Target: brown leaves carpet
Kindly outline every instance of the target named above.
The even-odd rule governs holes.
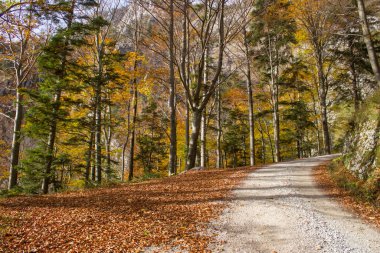
[[[371,223],[380,228],[380,209],[368,203],[356,198],[347,191],[339,187],[335,181],[332,178],[327,169],[327,165],[321,165],[323,166],[316,167],[314,171],[314,175],[317,183],[329,196],[334,197],[338,201],[346,208],[365,220],[369,223]]]
[[[4,199],[0,201],[0,252],[141,252],[148,247],[157,246],[169,248],[174,247],[192,252],[205,252],[212,237],[204,232],[210,220],[217,217],[225,206],[232,189],[254,169],[246,169],[234,170],[211,170],[187,173],[174,177],[146,182],[115,187],[41,196],[32,196]]]

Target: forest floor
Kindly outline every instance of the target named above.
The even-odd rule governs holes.
[[[366,222],[340,204],[342,194],[338,191],[325,191],[319,187],[322,182],[326,189],[326,178],[321,180],[321,175],[328,176],[317,167],[329,161],[335,156],[327,156],[269,165],[258,170],[255,168],[243,168],[232,170],[210,170],[189,172],[173,177],[153,180],[141,183],[120,185],[112,188],[103,188],[42,196],[29,196],[0,199],[0,252],[162,252],[277,252],[281,253],[304,252],[312,253],[316,252],[337,253],[346,252],[365,253],[380,252],[380,230]]]
[[[178,176],[150,181],[142,183],[121,185],[117,187],[87,190],[76,192],[55,194],[44,196],[30,196],[9,198],[0,200],[0,252],[97,252],[127,252],[156,251],[161,252],[174,248],[179,251],[202,252],[206,251],[208,245],[213,239],[213,235],[199,232],[205,231],[209,222],[221,214],[233,189],[252,172],[255,168],[243,168],[234,170],[210,170],[184,173]]]
[[[287,162],[271,165],[251,173],[245,181],[239,187],[234,190],[234,196],[230,207],[225,210],[219,219],[212,223],[212,232],[218,234],[218,239],[224,243],[216,243],[210,248],[214,252],[248,252],[252,253],[265,252],[277,252],[281,253],[300,252],[309,252],[344,253],[348,252],[363,253],[371,253],[380,252],[380,231],[373,225],[369,224],[352,212],[344,208],[334,197],[340,197],[339,193],[323,191],[316,182],[313,174],[316,167],[334,158],[334,156],[320,157]]]

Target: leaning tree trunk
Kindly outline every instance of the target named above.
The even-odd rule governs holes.
[[[357,0],[358,8],[359,15],[362,28],[363,38],[367,48],[368,54],[370,60],[371,66],[378,84],[378,87],[380,87],[380,70],[378,58],[376,54],[373,42],[368,23],[367,17],[365,12],[365,8],[364,1],[362,0]]]
[[[18,173],[17,167],[19,163],[19,159],[21,142],[21,129],[23,117],[23,98],[19,91],[19,88],[17,88],[16,93],[16,111],[14,119],[14,127],[12,141],[11,162],[9,180],[8,189],[11,189],[17,185],[17,181]]]

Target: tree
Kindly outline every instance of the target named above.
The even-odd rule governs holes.
[[[366,14],[365,9],[364,1],[362,0],[357,0],[358,7],[358,11],[360,19],[362,29],[363,37],[364,40],[366,45],[372,69],[378,84],[378,87],[380,87],[380,70],[378,58],[375,51],[372,38],[371,32],[370,32]]]
[[[95,105],[94,109],[95,117],[95,162],[97,183],[101,183],[102,179],[102,112],[103,108],[102,103],[102,96],[104,87],[108,81],[105,72],[106,72],[107,56],[107,42],[109,39],[110,29],[119,5],[120,0],[113,4],[106,1],[100,1],[95,10],[95,13],[93,18],[96,31],[94,35],[95,57],[95,71],[94,81],[95,99],[94,97]],[[109,131],[106,139],[107,143],[107,155],[109,155],[110,149],[109,145],[111,137],[111,131]],[[111,159],[108,156],[108,165]],[[109,116],[111,112],[109,109]]]
[[[162,167],[162,162],[167,154],[167,145],[165,141],[166,137],[167,123],[169,123],[165,120],[162,120],[162,115],[160,115],[157,109],[157,104],[150,99],[147,106],[143,110],[139,118],[140,125],[139,129],[143,128],[137,138],[137,142],[140,150],[136,157],[137,160],[141,161],[144,168],[145,173],[151,173],[154,168],[158,170]]]
[[[246,82],[248,99],[249,115],[249,127],[250,131],[249,135],[250,141],[250,165],[253,166],[256,164],[255,157],[255,127],[254,110],[253,91],[253,87],[251,69],[251,50],[249,44],[249,39],[246,28],[245,26],[243,29],[243,36],[245,53],[246,61]]]
[[[169,37],[169,41],[170,75],[169,79],[170,87],[170,97],[169,101],[170,113],[170,147],[169,170],[169,175],[172,175],[176,173],[177,161],[177,133],[176,128],[177,130],[176,107],[176,98],[175,100],[176,95],[175,74],[175,63],[174,40],[174,0],[170,0],[170,8],[169,12],[170,16]]]
[[[257,48],[257,52],[258,56],[256,57],[258,62],[264,63],[264,76],[266,75],[269,80],[270,85],[271,99],[273,110],[274,143],[275,151],[275,161],[278,162],[281,160],[280,141],[280,129],[279,106],[279,92],[281,72],[291,54],[289,45],[291,43],[295,43],[294,33],[296,28],[294,19],[289,14],[290,3],[287,1],[261,1],[256,1],[254,16],[256,16],[252,24],[252,41]]]
[[[194,89],[182,79],[182,83],[184,87],[193,116],[191,127],[192,131],[190,139],[186,168],[188,170],[195,167],[196,158],[199,135],[200,131],[202,114],[205,108],[218,85],[219,85],[218,80],[222,70],[225,45],[226,40],[224,30],[224,18],[225,0],[221,0],[217,4],[214,10],[211,5],[214,4],[206,0],[204,6],[199,6],[200,11],[205,18],[199,20],[201,25],[200,30],[197,30],[192,22],[190,25],[196,31],[197,31],[201,45],[200,52],[201,52],[199,64],[198,62],[197,71]],[[218,19],[219,26],[218,30],[219,42],[217,66],[213,77],[204,94],[200,92],[205,88],[205,84],[202,78],[205,70],[205,63],[206,51],[209,46],[212,33],[212,24],[217,21],[215,20]]]
[[[295,9],[293,11],[295,16],[299,22],[299,24],[305,31],[306,38],[313,51],[313,55],[318,75],[318,83],[317,87],[322,125],[324,145],[324,152],[327,154],[331,154],[332,150],[332,146],[328,118],[328,108],[327,99],[329,88],[329,78],[334,60],[328,49],[332,47],[336,47],[335,35],[337,26],[335,25],[337,12],[335,3],[329,0],[319,1],[305,1],[301,0],[294,2]]]
[[[2,23],[3,29],[1,35],[4,47],[2,52],[8,52],[3,54],[2,55],[3,60],[10,63],[13,74],[13,80],[16,92],[15,96],[16,98],[14,102],[15,106],[14,110],[15,114],[13,120],[13,132],[11,152],[11,158],[9,172],[9,179],[8,188],[11,189],[17,185],[18,171],[20,156],[20,149],[22,138],[21,132],[24,115],[24,107],[23,109],[24,98],[22,90],[27,88],[26,83],[33,78],[32,76],[37,58],[39,53],[38,48],[39,38],[34,34],[39,25],[31,10],[26,11],[21,9],[21,4],[19,5],[14,4],[12,7],[12,12],[7,12],[2,15],[9,21]]]
[[[75,21],[75,10],[83,3],[74,1],[68,1],[61,4],[62,9],[53,15],[62,14],[62,18],[65,26],[58,29],[56,33],[42,50],[38,63],[41,74],[42,82],[39,83],[38,90],[29,92],[29,96],[34,103],[33,107],[28,113],[29,135],[38,140],[38,145],[34,150],[29,152],[28,162],[26,162],[26,170],[31,169],[37,163],[43,162],[42,166],[36,166],[43,168],[41,174],[43,179],[42,186],[42,193],[46,194],[49,190],[49,186],[52,181],[54,174],[56,140],[60,123],[64,123],[67,118],[67,104],[73,102],[68,99],[63,99],[65,95],[74,92],[79,92],[75,82],[76,70],[76,59],[72,57],[75,48],[85,43],[84,37],[87,29],[85,25]],[[85,5],[88,6],[90,3],[86,1]],[[92,2],[92,7],[96,4]]]

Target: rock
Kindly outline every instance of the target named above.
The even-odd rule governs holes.
[[[195,167],[190,170],[195,171],[199,171],[204,170],[207,168],[203,167]]]

